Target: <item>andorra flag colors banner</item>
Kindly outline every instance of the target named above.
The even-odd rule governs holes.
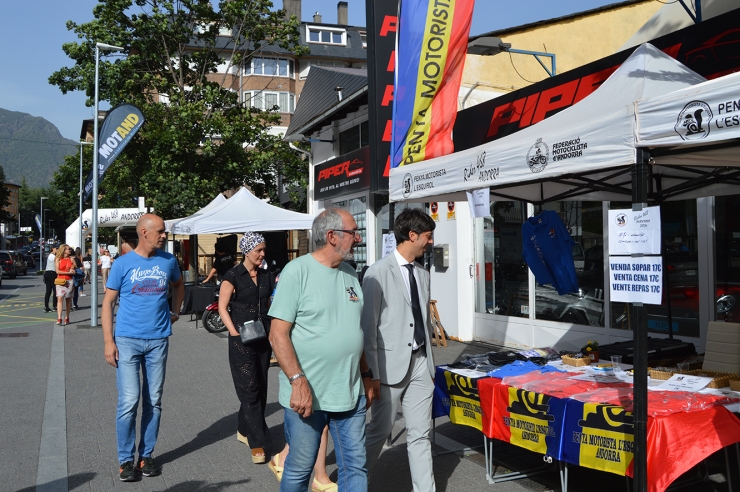
[[[427,159],[452,153],[454,149],[451,136],[456,117],[458,95],[465,59],[474,4],[474,0],[401,0],[397,39],[392,130],[391,167],[419,162]]]
[[[130,104],[121,104],[109,111],[99,130],[97,151],[98,155],[98,164],[99,180],[104,174],[116,158],[131,140],[143,124],[145,120],[143,114],[139,108]],[[93,170],[87,177],[83,191],[83,201],[86,201],[92,191],[93,185]]]
[[[540,454],[551,456],[556,459],[561,460],[560,444],[566,404],[566,400],[538,393],[528,391],[499,383],[494,389],[496,404],[493,409],[494,421],[494,437],[498,439]]]

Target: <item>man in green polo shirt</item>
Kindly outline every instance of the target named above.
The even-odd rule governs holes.
[[[272,318],[270,341],[282,371],[280,375],[279,403],[285,408],[285,434],[290,448],[281,481],[281,492],[306,491],[318,451],[322,430],[328,424],[335,444],[339,491],[363,492],[367,490],[367,471],[365,467],[365,425],[366,409],[373,397],[370,375],[360,374],[360,361],[363,356],[364,337],[360,324],[362,308],[362,290],[355,271],[344,262],[353,259],[353,246],[361,240],[353,217],[344,209],[327,209],[314,219],[312,232],[317,251],[290,262],[281,273],[276,292],[269,314]]]

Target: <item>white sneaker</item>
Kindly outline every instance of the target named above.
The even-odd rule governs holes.
[[[82,297],[86,297],[86,294],[84,293],[80,293],[79,296]]]

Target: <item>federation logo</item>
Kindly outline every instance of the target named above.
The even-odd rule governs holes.
[[[696,100],[688,103],[679,114],[674,129],[683,140],[696,140],[706,138],[710,132],[710,126],[713,116],[711,109],[708,104],[702,101]]]
[[[403,188],[403,198],[407,198],[411,195],[412,177],[410,173],[408,173],[404,176],[402,184]]]
[[[623,213],[619,213],[621,214],[616,215],[615,220],[617,226],[622,227],[626,226],[627,220],[627,215]]]
[[[540,137],[533,146],[529,150],[526,157],[527,164],[533,173],[539,173],[545,169],[549,160],[549,148],[546,143]]]

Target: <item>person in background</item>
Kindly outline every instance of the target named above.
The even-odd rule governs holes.
[[[407,434],[407,453],[414,492],[431,492],[435,490],[430,434],[432,427],[431,411],[434,388],[434,367],[431,344],[430,297],[430,275],[422,266],[415,262],[433,242],[433,232],[436,225],[430,216],[417,209],[405,209],[394,219],[394,233],[397,245],[395,251],[370,266],[365,274],[362,285],[365,301],[362,316],[362,326],[365,337],[364,350],[368,367],[363,369],[363,381],[370,381],[377,397],[371,408],[371,420],[367,427],[366,450],[368,470],[372,470],[393,427],[398,410],[402,410]]]
[[[213,266],[207,277],[203,281],[203,283],[209,282],[216,275],[217,284],[219,284],[227,272],[237,264],[237,260],[235,255],[218,250],[220,247],[218,242],[215,247],[215,253],[213,261]]]
[[[81,254],[81,250],[79,247],[74,250],[74,254],[72,258],[75,265],[75,274],[73,278],[74,293],[73,298],[73,310],[79,309],[78,304],[78,297],[85,297],[83,284],[84,278],[84,268]]]
[[[105,249],[102,254],[98,259],[98,265],[100,266],[101,270],[102,279],[104,287],[104,291],[105,293],[108,278],[112,262],[109,250]]]
[[[54,281],[57,277],[55,266],[57,247],[52,244],[50,252],[46,260],[46,264],[43,279],[46,286],[44,301],[45,306],[44,311],[48,313],[52,311],[49,306],[49,299],[52,298],[53,302],[53,310],[57,311],[57,302]]]
[[[75,271],[75,264],[72,258],[72,248],[66,244],[62,244],[57,250],[54,268],[58,278],[62,278],[65,282],[63,285],[55,285],[57,298],[57,311],[58,317],[56,322],[57,326],[62,324],[65,301],[66,301],[66,318],[64,318],[64,324],[69,324],[70,315],[72,304],[72,299],[74,291],[73,278]]]
[[[116,431],[120,481],[135,481],[138,472],[147,477],[161,473],[152,456],[159,432],[166,367],[172,324],[177,320],[184,295],[183,283],[175,256],[160,250],[166,236],[164,220],[153,214],[144,214],[137,223],[136,230],[139,238],[137,247],[113,264],[102,306],[102,325],[104,340],[104,355],[107,362],[116,369],[118,396],[116,416]],[[138,461],[134,462],[136,447],[136,416],[141,395],[142,409]],[[113,331],[113,311],[120,292],[121,300]],[[173,287],[173,307],[171,312],[167,300],[169,286]]]
[[[88,252],[83,258],[83,265],[85,273],[85,277],[83,283],[88,283],[88,285],[91,281],[91,270],[92,266],[90,254]]]
[[[236,393],[241,403],[237,423],[237,439],[251,448],[252,463],[264,463],[268,460],[264,448],[271,439],[265,419],[265,411],[267,400],[268,371],[271,352],[270,342],[267,338],[245,344],[241,341],[238,327],[246,322],[258,319],[262,321],[265,331],[269,334],[270,320],[267,314],[270,306],[269,301],[276,281],[272,273],[258,268],[265,255],[265,238],[260,234],[247,230],[241,240],[239,246],[244,258],[243,262],[227,271],[222,279],[219,297],[219,313],[229,333],[228,345],[230,366]]]

